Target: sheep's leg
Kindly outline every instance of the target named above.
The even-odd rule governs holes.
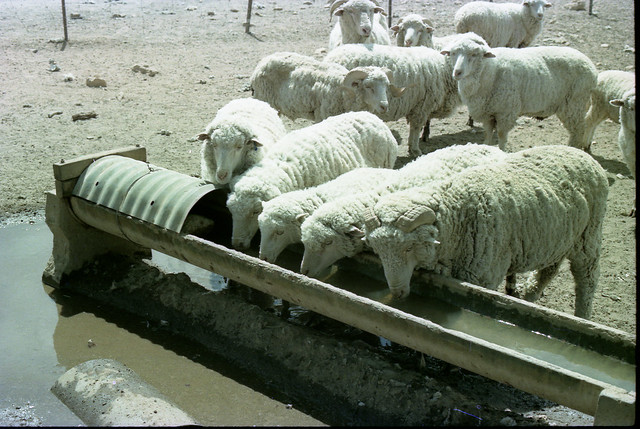
[[[410,128],[408,140],[410,156],[411,155],[415,157],[422,155],[422,153],[419,144],[419,137],[422,125],[426,121],[422,120],[422,121],[409,121]],[[415,125],[419,123],[421,125]]]
[[[496,126],[498,141],[498,145],[501,150],[506,151],[506,147],[508,134],[511,129],[515,126],[515,118],[507,118],[498,120],[496,117]]]
[[[516,274],[510,274],[506,276],[506,281],[505,288],[507,295],[511,296],[515,296],[516,290]]]
[[[425,124],[420,140],[420,141],[424,142],[427,142],[429,138],[430,132],[430,119],[428,119]]]
[[[560,261],[551,265],[538,270],[530,274],[529,279],[525,282],[525,286],[521,294],[521,298],[531,302],[535,302],[541,297],[544,290],[557,273],[562,261]]]
[[[493,143],[493,136],[495,129],[496,123],[495,118],[491,117],[481,122],[483,123],[483,128],[485,133],[485,137],[484,144],[488,145],[492,145]]]
[[[570,269],[573,275],[575,283],[575,315],[586,319],[590,318],[592,310],[592,302],[600,272],[599,263],[599,259],[591,260],[591,262],[583,261],[576,261],[575,259],[570,262]]]
[[[474,121],[473,119],[469,114],[467,124],[469,127],[474,127]]]
[[[587,141],[588,136],[586,128],[586,123],[585,119],[587,112],[586,106],[589,98],[585,99],[575,97],[569,101],[566,106],[557,111],[556,115],[563,125],[569,132],[569,140],[568,145],[575,148],[582,149],[589,153],[590,153],[590,141]],[[584,109],[578,108],[576,107],[584,105]]]

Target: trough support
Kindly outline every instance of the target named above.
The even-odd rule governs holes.
[[[635,426],[635,414],[636,396],[634,391],[632,394],[612,389],[604,389],[600,394],[598,401],[597,409],[594,418],[594,426],[614,426],[623,425]]]

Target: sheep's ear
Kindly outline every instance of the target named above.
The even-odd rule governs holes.
[[[295,221],[301,225],[308,216],[308,214],[306,213],[302,213],[300,214],[299,214],[295,217]]]
[[[208,140],[212,137],[207,133],[199,133],[197,137],[198,140]]]
[[[336,1],[335,1],[331,4],[329,14],[330,12],[330,22],[333,15],[340,16],[343,14],[344,10],[343,8],[338,9],[341,5],[347,2],[349,0],[338,0]],[[329,3],[331,2],[326,2]]]
[[[347,232],[348,235],[355,238],[363,238],[365,235],[364,231],[363,231],[356,226],[352,224]]]
[[[354,69],[347,73],[343,81],[343,86],[350,88],[357,86],[360,82],[368,76],[368,73],[362,70]]]
[[[385,16],[387,16],[387,14],[383,8],[379,7],[375,7],[374,9],[374,13],[380,13]]]
[[[495,54],[494,54],[490,51],[486,52],[483,56],[483,58],[495,58]]]
[[[623,107],[624,105],[624,100],[620,99],[614,99],[609,101],[609,103],[613,106],[619,107]]]
[[[410,209],[398,218],[395,225],[404,232],[410,232],[414,230],[419,226],[424,225],[429,225],[434,223],[436,219],[435,213],[431,208],[423,206],[418,206]]]
[[[552,5],[551,3],[547,3],[543,5],[545,6],[543,7],[548,8],[552,6]]]
[[[449,56],[450,56],[450,51],[448,50],[443,50],[440,52],[442,55]]]
[[[261,147],[264,145],[257,140],[255,139],[249,139],[246,144],[252,146],[253,146],[254,149],[257,149],[257,147]]]
[[[389,88],[390,92],[393,97],[401,97],[404,93],[406,89],[406,87],[402,87],[402,88],[394,86],[395,85],[390,85]]]
[[[390,30],[391,30],[394,32],[394,36],[397,35],[397,34],[400,29],[399,25],[395,25],[390,28]]]

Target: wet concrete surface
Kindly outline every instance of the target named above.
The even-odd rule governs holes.
[[[43,220],[0,224],[0,363],[0,424],[14,426],[75,426],[84,424],[49,391],[55,380],[70,368],[88,360],[100,358],[116,359],[126,365],[200,423],[206,425],[324,425],[321,421],[298,410],[275,392],[253,382],[251,376],[230,368],[223,360],[187,341],[174,337],[143,319],[116,313],[84,298],[67,295],[42,284],[41,274],[51,253],[52,235]],[[225,286],[223,278],[196,267],[188,267],[186,272],[194,280],[215,291]],[[153,261],[168,271],[185,271],[184,262],[154,252]]]

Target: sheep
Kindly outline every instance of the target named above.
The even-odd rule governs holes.
[[[206,128],[205,132],[198,135],[198,139],[203,141],[201,148],[201,178],[219,185],[227,185],[233,176],[243,172],[262,158],[265,151],[287,132],[276,110],[263,101],[250,98],[242,98],[233,100],[218,110],[214,119]]]
[[[398,23],[390,28],[395,34],[397,46],[404,47],[419,46],[434,47],[433,40],[433,34],[434,30],[432,22],[418,14],[413,13],[405,16],[398,21]]]
[[[508,132],[514,127],[519,116],[526,115],[542,119],[555,114],[569,133],[569,146],[585,149],[588,145],[586,141],[585,118],[591,91],[597,86],[597,72],[595,66],[587,56],[572,48],[551,46],[516,49],[512,48],[490,48],[484,40],[473,33],[465,35],[440,52],[448,57],[453,67],[453,78],[457,81],[459,93],[473,120],[482,122],[485,133],[484,144],[493,144],[493,130],[497,130],[498,144],[501,149],[506,150]]]
[[[454,16],[454,25],[457,33],[473,32],[484,38],[490,47],[502,47],[521,48],[530,46],[542,29],[545,9],[552,6],[547,0],[523,0],[521,4],[511,3],[496,3],[481,1],[476,1],[465,4],[457,10]]]
[[[461,102],[456,84],[451,75],[451,65],[434,50],[426,47],[403,47],[367,44],[351,44],[341,46],[328,53],[323,61],[341,64],[349,69],[365,66],[378,66],[390,69],[394,78],[394,84],[404,87],[402,96],[390,98],[388,109],[383,112],[375,112],[382,120],[391,121],[406,117],[410,128],[408,142],[410,154],[416,157],[422,153],[419,146],[420,132],[428,119],[448,117]]]
[[[330,9],[330,21],[332,16],[338,16],[339,20],[330,33],[329,47],[329,51],[334,49],[338,46],[345,44],[356,43],[372,43],[389,45],[391,42],[388,32],[388,26],[384,18],[385,12],[376,0],[337,0],[332,2]]]
[[[628,167],[634,180],[636,180],[636,170],[635,166],[636,150],[636,139],[635,126],[636,122],[635,105],[635,84],[634,87],[623,94],[621,98],[615,99],[610,101],[611,105],[619,107],[619,121],[621,125],[618,137],[618,144]],[[634,203],[629,215],[635,218],[636,212],[636,206],[634,197]]]
[[[623,98],[622,97],[625,92],[635,87],[635,73],[616,70],[607,70],[599,73],[597,79],[597,85],[591,96],[591,104],[587,113],[586,120],[587,145],[591,145],[596,127],[607,118],[619,124],[619,106],[610,104],[610,100]]]
[[[360,193],[386,182],[397,173],[397,170],[382,168],[369,168],[365,167],[349,171],[330,181],[314,187],[285,193],[271,200],[263,202],[262,212],[258,217],[259,228],[261,238],[259,252],[260,258],[273,263],[282,251],[289,245],[301,241],[301,225],[305,219],[323,204],[342,196]]]
[[[439,183],[401,191],[382,197],[373,209],[365,225],[365,239],[381,260],[389,288],[395,297],[405,297],[409,294],[411,277],[415,267],[432,271],[495,290],[507,275],[536,270],[521,288],[506,291],[520,298],[535,302],[555,275],[564,259],[568,258],[575,283],[575,316],[590,318],[592,298],[598,282],[603,222],[607,203],[608,185],[606,173],[597,161],[580,149],[556,145],[536,147],[507,155],[502,161],[467,169]]]
[[[227,198],[227,205],[232,217],[232,246],[236,248],[247,248],[258,229],[258,217],[262,210],[262,202],[270,200],[284,193],[317,185],[329,181],[350,170],[361,167],[375,167],[392,168],[397,157],[397,143],[389,128],[378,118],[370,112],[349,112],[331,117],[319,123],[290,132],[283,137],[266,153],[262,160],[240,175],[234,177],[230,183],[230,192]]]
[[[390,70],[379,67],[359,67],[349,70],[340,65],[322,62],[310,57],[290,52],[278,52],[263,58],[258,64],[251,77],[251,85],[253,97],[268,103],[282,114],[293,120],[303,118],[318,122],[332,116],[351,111],[365,110],[374,113],[385,113],[389,105],[387,91],[394,97],[402,95],[403,90],[391,84],[393,76]]]
[[[367,209],[374,206],[382,195],[443,179],[468,167],[502,159],[507,154],[495,147],[469,143],[465,145],[456,145],[437,150],[429,154],[418,157],[398,170],[394,170],[395,174],[385,185],[380,185],[368,192],[338,198],[321,206],[306,219],[301,225],[301,240],[304,246],[304,252],[300,270],[303,274],[317,278],[324,277],[331,264],[344,257],[352,257],[366,249],[362,240]]]

